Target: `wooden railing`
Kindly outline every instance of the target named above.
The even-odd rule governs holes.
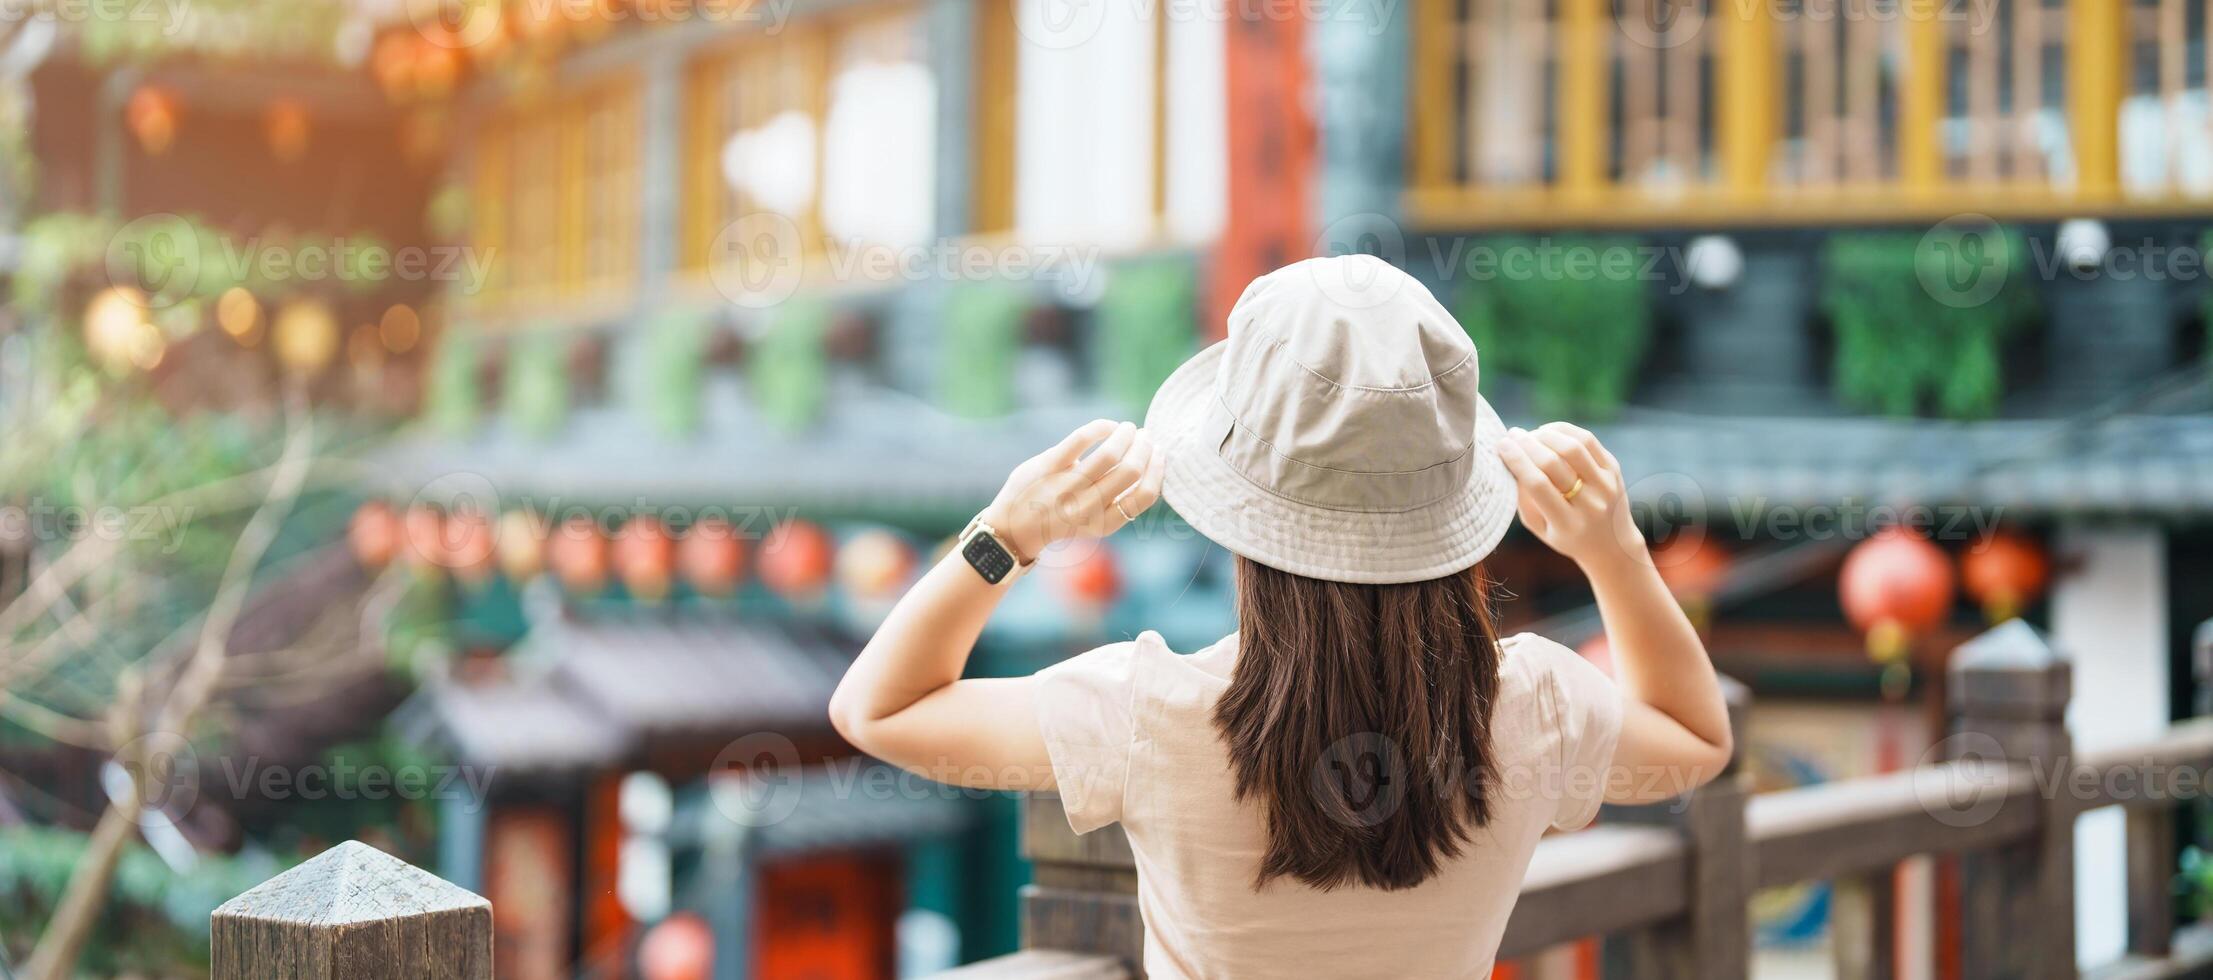
[[[1973,211],[2005,220],[2213,213],[2213,193],[2184,175],[2209,110],[2189,87],[2192,41],[2187,0],[2072,0],[2049,8],[2043,0],[1838,0],[1820,4],[1730,0],[1464,0],[1417,0],[1411,6],[1406,214],[1417,225],[1439,228],[1917,222]],[[2158,113],[2132,112],[2138,132],[2123,140],[2123,104],[2132,99]]]
[[[1608,810],[1597,827],[1540,842],[1504,935],[1500,957],[1510,959],[1583,937],[1603,936],[1606,976],[1725,980],[1748,977],[1751,945],[1748,903],[1753,890],[1810,881],[1833,882],[1836,975],[1847,978],[1889,978],[1896,962],[1894,869],[1908,858],[1932,854],[1957,858],[1962,976],[2056,978],[2075,975],[2073,818],[2090,810],[2117,805],[2128,810],[2129,939],[2127,957],[2092,974],[2102,980],[2198,975],[2213,970],[2213,933],[2196,924],[2178,931],[2171,915],[2177,803],[2203,797],[2213,758],[2213,717],[2185,721],[2145,744],[2075,754],[2062,718],[2072,689],[2070,667],[2033,629],[2015,620],[1957,649],[1948,671],[1952,725],[1939,762],[1895,773],[1754,796],[1736,761],[1722,777],[1672,804]],[[1023,895],[1025,952],[948,973],[965,978],[1137,976],[1141,970],[1142,931],[1131,851],[1117,826],[1080,837],[1071,834],[1055,798],[1038,794],[1025,803],[1023,850],[1035,864],[1035,881]],[[1747,698],[1734,688],[1731,713],[1740,717]]]

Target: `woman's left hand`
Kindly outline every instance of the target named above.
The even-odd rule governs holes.
[[[1105,537],[1135,518],[1159,499],[1165,472],[1165,454],[1146,431],[1129,422],[1115,423],[1101,418],[1078,428],[1055,446],[1017,466],[982,517],[1017,554],[1019,561],[1033,561],[1048,545],[1073,537]],[[1084,455],[1096,443],[1097,450]]]

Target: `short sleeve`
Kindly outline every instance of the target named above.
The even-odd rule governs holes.
[[[1557,735],[1560,805],[1552,823],[1555,830],[1576,830],[1591,823],[1603,800],[1625,712],[1620,690],[1602,670],[1570,649],[1549,640],[1529,636],[1521,646],[1542,659],[1547,713]]]
[[[1037,719],[1049,756],[1061,801],[1072,829],[1079,835],[1120,820],[1134,731],[1136,643],[1120,643],[1094,649],[1038,672]]]

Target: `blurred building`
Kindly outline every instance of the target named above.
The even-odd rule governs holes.
[[[307,69],[185,54],[144,69],[66,62],[44,68],[39,131],[53,208],[218,215],[238,231],[276,221],[455,251],[452,268],[322,299],[347,341],[322,383],[401,410],[408,423],[376,453],[370,522],[421,552],[413,520],[432,528],[441,659],[401,726],[500,777],[491,796],[442,817],[443,876],[483,890],[501,911],[503,972],[626,971],[665,922],[663,948],[717,950],[716,976],[868,975],[1009,950],[1020,882],[1007,802],[819,792],[822,781],[864,765],[828,731],[821,710],[844,659],[936,545],[990,498],[1011,465],[1088,417],[1139,415],[1160,378],[1209,340],[1251,277],[1308,254],[1370,250],[1421,277],[1478,337],[1491,398],[1514,423],[1587,420],[1621,457],[1664,564],[1723,667],[1760,691],[1752,738],[1763,777],[1776,786],[1911,765],[1945,732],[1941,663],[1987,617],[2026,615],[2079,655],[2076,738],[2087,747],[2155,730],[2190,709],[2187,630],[2212,615],[2205,247],[2213,216],[2206,12],[2179,0],[2021,0],[1967,4],[1598,0],[1265,4],[933,0],[520,2],[387,0],[333,6],[334,64]],[[1146,626],[1192,648],[1231,628],[1223,557],[1168,517],[1024,582],[987,635],[978,670],[1014,674]],[[1594,633],[1575,571],[1522,538],[1493,561],[1513,592],[1508,621],[1580,642]],[[2085,960],[2107,960],[2121,937],[2119,830],[2088,819],[2079,876]],[[1762,900],[1763,934],[1783,956],[1821,940],[1826,897],[1812,887]],[[715,794],[785,768],[802,804],[756,835]],[[1943,902],[1941,869],[1916,864],[1900,877],[1913,902]],[[1905,943],[1940,968],[1950,941],[1940,930]],[[773,767],[723,751],[769,734]]]

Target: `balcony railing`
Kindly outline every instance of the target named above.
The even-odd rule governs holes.
[[[1863,223],[1930,220],[1969,211],[2005,220],[2148,214],[2213,214],[2202,135],[2213,115],[2203,78],[2192,88],[2190,11],[2185,0],[2004,0],[1973,5],[1934,0],[1836,0],[1830,3],[1721,0],[1416,1],[1412,8],[1407,214],[1416,224],[1451,229],[1500,226]]]
[[[1605,936],[1608,976],[1718,980],[1748,977],[1752,945],[1747,904],[1754,890],[1811,881],[1836,883],[1832,916],[1838,977],[1891,977],[1896,958],[1894,869],[1904,860],[1926,854],[1956,857],[1961,885],[1956,912],[1964,977],[2042,977],[2075,975],[2074,819],[2109,805],[2127,808],[2129,931],[2127,957],[2091,974],[2103,980],[2198,975],[2213,968],[2213,929],[2195,924],[2178,929],[2172,915],[2177,803],[2202,798],[2213,757],[2213,717],[2189,720],[2142,744],[2075,753],[2063,720],[2071,688],[2070,666],[2034,630],[2014,621],[1959,648],[1949,669],[1954,758],[1913,769],[1754,796],[1738,766],[1685,799],[1652,807],[1610,808],[1597,827],[1540,843],[1504,935],[1500,957],[1510,959],[1583,937]],[[1027,801],[1022,843],[1037,872],[1024,897],[1024,952],[947,973],[964,979],[1141,976],[1142,936],[1129,843],[1115,827],[1078,838],[1070,832],[1054,797],[1039,795]],[[1732,684],[1731,713],[1741,719],[1747,698]]]

